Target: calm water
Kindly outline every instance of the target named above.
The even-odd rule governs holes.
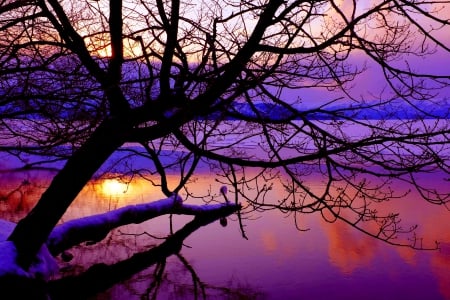
[[[169,259],[160,282],[156,299],[193,299],[195,292],[192,278],[196,278],[210,299],[450,299],[450,212],[442,207],[434,207],[418,200],[413,193],[406,198],[397,201],[395,205],[406,219],[421,224],[419,233],[429,241],[440,240],[442,249],[434,251],[415,251],[405,248],[390,246],[363,235],[341,223],[329,224],[321,220],[319,214],[302,217],[301,221],[306,233],[296,230],[292,218],[277,211],[270,211],[260,214],[253,213],[244,223],[249,240],[242,239],[235,216],[229,219],[228,226],[224,228],[217,223],[202,228],[186,239],[181,258],[173,256]],[[137,225],[131,225],[115,231],[102,243],[88,247],[78,247],[71,252],[76,256],[70,263],[61,262],[62,272],[66,274],[76,273],[95,262],[111,263],[128,257],[135,252],[160,243],[155,237],[164,237],[169,231],[169,216],[165,216]],[[64,217],[62,221],[109,210],[129,204],[156,200],[163,196],[144,181],[136,180],[126,187],[113,181],[98,180],[92,183],[84,189]],[[50,173],[0,173],[1,196],[0,211],[3,218],[15,220],[29,210],[48,182]],[[144,299],[155,290],[152,286],[155,267],[153,266],[126,282],[117,285],[94,299]],[[192,189],[217,191],[220,187],[209,174],[204,173],[198,179]],[[191,218],[174,216],[174,229],[179,228]]]

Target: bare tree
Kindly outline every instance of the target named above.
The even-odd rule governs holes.
[[[437,170],[449,174],[449,107],[445,92],[449,91],[449,71],[423,67],[424,59],[440,56],[449,59],[450,45],[448,38],[450,1],[296,1],[217,1],[141,0],[107,1],[5,0],[0,2],[1,129],[5,139],[0,148],[18,156],[29,153],[66,161],[32,211],[18,223],[10,237],[19,251],[19,263],[26,269],[39,249],[47,240],[58,221],[82,188],[107,159],[127,143],[139,144],[141,150],[128,148],[129,160],[137,155],[148,159],[148,165],[129,167],[130,174],[146,177],[168,197],[184,189],[189,194],[187,183],[200,163],[209,163],[223,183],[229,185],[235,201],[245,199],[245,210],[278,209],[293,214],[295,221],[302,214],[318,212],[329,222],[340,220],[380,240],[418,248],[412,228],[402,228],[397,214],[379,209],[385,201],[402,196],[390,186],[397,181],[406,182],[419,191],[425,200],[438,205],[447,205],[449,192],[423,185],[419,176]],[[358,88],[361,79],[374,69],[380,74],[378,90],[366,91]],[[287,194],[275,198],[272,193],[273,182],[281,182]],[[171,186],[166,177],[169,170],[179,171],[179,182]],[[309,179],[314,174],[322,185],[314,189]],[[320,93],[321,99],[307,96],[310,91]],[[399,119],[398,110],[409,112]],[[401,239],[407,233],[412,240]]]

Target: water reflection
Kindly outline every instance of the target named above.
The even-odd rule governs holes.
[[[40,195],[48,184],[53,173],[47,172],[0,172],[0,217],[12,221],[17,221],[23,217],[33,207]]]
[[[216,222],[207,226],[185,239],[181,257],[171,256],[163,266],[161,261],[134,275],[131,279],[115,285],[100,295],[98,299],[141,299],[142,295],[149,298],[158,289],[157,299],[175,298],[192,299],[206,289],[209,297],[239,299],[351,299],[450,299],[450,212],[440,207],[432,206],[417,200],[417,195],[409,194],[407,198],[389,204],[390,208],[402,212],[403,219],[408,223],[421,223],[418,233],[429,243],[437,239],[441,242],[439,251],[414,251],[408,248],[392,247],[358,232],[339,222],[331,224],[322,221],[318,215],[300,216],[299,222],[302,228],[310,228],[305,232],[296,231],[291,218],[278,211],[269,211],[245,222],[249,242],[241,238],[238,222],[232,217],[227,228],[223,228]],[[170,232],[170,221],[168,216],[114,230],[103,242],[94,245],[77,247],[72,251],[75,257],[70,263],[61,262],[63,275],[79,275],[88,267],[102,262],[113,264],[133,257],[136,252],[145,252],[159,244]],[[137,179],[131,181],[109,178],[93,181],[84,189],[65,215],[63,221],[110,210],[129,204],[150,201],[163,197],[148,181]],[[50,174],[40,173],[24,173],[0,174],[0,203],[2,218],[16,220],[30,209],[48,182]],[[206,173],[197,179],[190,192],[220,189]],[[190,218],[176,216],[173,220],[173,230],[180,230]]]
[[[161,289],[162,284],[167,285],[168,278],[165,274],[167,258],[172,255],[176,256],[191,276],[192,284],[185,286],[179,283],[179,278],[176,282],[172,282],[172,286],[177,286],[176,292],[177,300],[182,296],[192,296],[196,299],[204,299],[211,296],[211,292],[218,295],[227,296],[227,298],[243,295],[247,299],[256,299],[255,293],[250,297],[238,288],[224,287],[222,288],[209,286],[203,282],[189,263],[179,252],[183,245],[185,239],[201,227],[219,219],[219,216],[212,216],[209,214],[198,216],[167,238],[160,244],[147,250],[143,250],[119,261],[109,265],[102,263],[95,264],[79,274],[72,276],[65,276],[49,283],[49,293],[53,299],[83,299],[93,295],[100,293],[117,284],[122,284],[130,277],[143,271],[147,271],[150,266],[156,265],[153,272],[153,276],[145,276],[145,282],[134,279],[133,283],[138,284],[142,290],[142,285],[146,286],[145,290],[139,292],[136,288],[136,294],[145,299],[156,299],[159,295],[163,294],[163,299],[167,299],[167,289]],[[122,292],[120,299],[125,298]],[[251,292],[250,288],[245,292]],[[181,272],[177,272],[178,277]]]

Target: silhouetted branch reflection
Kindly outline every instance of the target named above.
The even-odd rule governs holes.
[[[192,267],[179,253],[186,238],[201,227],[209,224],[235,212],[236,206],[224,206],[219,209],[203,214],[197,216],[183,227],[170,236],[161,244],[149,250],[137,253],[133,255],[129,258],[113,264],[109,265],[103,263],[95,264],[82,274],[67,277],[49,282],[49,293],[53,299],[77,299],[92,296],[128,279],[134,275],[156,264],[154,275],[154,281],[147,290],[147,296],[150,300],[156,298],[161,282],[165,277],[163,276],[166,265],[166,259],[170,256],[175,254],[189,271],[192,277],[194,288],[194,295],[197,300],[199,297],[206,298],[205,287]],[[200,286],[201,293],[198,290],[197,285]],[[223,292],[226,290],[222,289],[219,291]]]
[[[35,172],[27,172],[19,170],[2,170],[0,173],[0,201],[1,205],[0,210],[0,217],[4,219],[16,222],[30,211],[35,204],[37,195],[48,185],[49,172],[46,171],[42,172],[33,171]]]

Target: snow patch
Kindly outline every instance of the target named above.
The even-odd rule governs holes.
[[[16,264],[17,251],[15,246],[12,242],[4,240],[0,242],[0,277],[10,275],[16,275],[22,277],[32,277]]]
[[[132,223],[136,224],[141,223],[155,217],[175,211],[183,206],[183,201],[180,195],[173,195],[171,197],[146,203],[125,206],[112,211],[71,220],[55,227],[48,238],[47,245],[55,256],[63,251],[83,242],[97,242],[101,240],[114,228]]]
[[[15,275],[30,278],[39,278],[47,280],[57,273],[59,269],[55,260],[48,250],[46,246],[44,245],[39,252],[36,260],[30,267],[28,271],[26,271],[16,264],[17,250],[15,246],[12,242],[6,240],[14,228],[15,227],[15,223],[0,219],[0,276]]]

